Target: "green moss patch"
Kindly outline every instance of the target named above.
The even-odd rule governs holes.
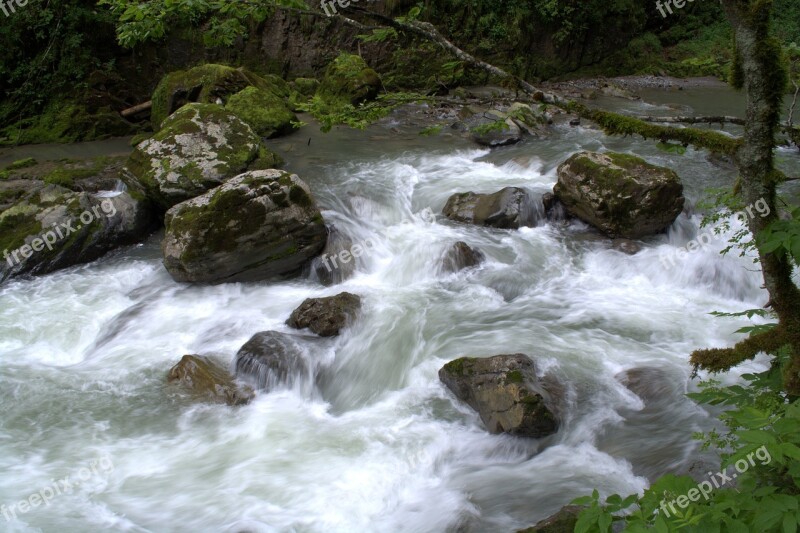
[[[245,122],[250,125],[257,134],[263,137],[276,137],[290,132],[294,129],[292,123],[297,121],[296,115],[292,113],[282,99],[271,93],[255,87],[250,86],[230,97],[226,106],[228,110],[234,113]]]

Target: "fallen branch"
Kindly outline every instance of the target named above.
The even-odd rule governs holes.
[[[745,124],[745,120],[737,117],[727,116],[699,116],[695,117],[687,116],[677,116],[673,117],[665,116],[660,117],[646,116],[639,119],[646,122],[665,123],[705,124],[718,124],[723,125],[727,123],[744,126]]]
[[[149,110],[152,108],[152,101],[148,101],[121,111],[120,114],[121,116],[126,118],[130,116],[135,115],[141,112]]]

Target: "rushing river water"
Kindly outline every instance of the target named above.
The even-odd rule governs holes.
[[[749,258],[719,255],[723,240],[665,266],[658,258],[698,234],[700,215],[682,215],[667,235],[651,237],[638,255],[625,255],[581,225],[543,224],[513,232],[453,224],[438,215],[449,195],[459,191],[492,192],[506,186],[524,186],[539,194],[553,188],[557,164],[582,149],[628,151],[673,168],[682,176],[691,203],[703,197],[705,188],[732,184],[733,172],[712,165],[701,151],[679,156],[659,152],[649,141],[609,138],[594,129],[559,126],[555,136],[489,152],[455,136],[419,137],[415,127],[389,122],[362,132],[338,128],[325,136],[311,127],[273,144],[314,191],[327,219],[357,242],[371,238],[376,250],[360,259],[356,277],[329,289],[308,281],[191,286],[174,283],[161,265],[158,234],[145,244],[111,254],[100,261],[31,280],[11,282],[0,288],[0,505],[10,506],[34,493],[60,492],[38,507],[0,520],[2,531],[282,532],[507,531],[530,526],[591,489],[626,494],[642,490],[653,475],[684,470],[702,458],[690,434],[711,427],[714,418],[682,396],[697,383],[689,380],[688,354],[695,348],[731,344],[744,321],[711,317],[709,311],[738,311],[766,304],[767,296]],[[336,340],[309,340],[308,347],[324,378],[316,385],[262,394],[245,408],[197,404],[164,381],[168,369],[187,353],[209,354],[226,363],[254,333],[266,330],[289,331],[283,321],[305,298],[331,295],[345,290],[363,296],[364,308],[358,321]],[[560,431],[547,439],[529,440],[487,434],[475,412],[455,401],[438,380],[437,370],[452,358],[524,352],[564,384],[568,405]],[[443,275],[437,268],[444,249],[460,239],[482,250],[489,259],[480,269]],[[663,371],[657,400],[646,406],[614,378],[619,372],[641,366]],[[623,105],[646,114],[662,106],[626,101]],[[797,155],[784,149],[779,156],[793,164]]]

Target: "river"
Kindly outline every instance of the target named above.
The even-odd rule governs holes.
[[[357,241],[373,240],[374,252],[360,258],[356,277],[329,289],[308,280],[199,286],[175,284],[161,265],[158,234],[144,244],[113,253],[94,263],[0,286],[0,503],[7,508],[69,476],[73,485],[37,508],[0,517],[0,531],[258,532],[385,532],[508,531],[530,526],[595,488],[605,494],[641,492],[650,476],[685,469],[704,458],[691,434],[712,427],[714,418],[682,395],[698,383],[689,379],[688,355],[694,348],[732,344],[747,320],[714,318],[710,311],[738,311],[765,305],[767,296],[749,258],[720,254],[724,240],[665,265],[658,257],[685,244],[699,232],[700,214],[682,215],[668,234],[646,239],[641,253],[626,256],[581,225],[545,224],[512,232],[453,224],[439,215],[448,195],[459,191],[492,192],[506,186],[524,186],[540,194],[553,188],[558,164],[579,149],[631,152],[678,171],[692,205],[711,187],[730,186],[735,173],[710,164],[704,153],[690,150],[683,156],[661,152],[650,142],[632,138],[610,138],[591,128],[558,126],[556,135],[489,152],[449,133],[422,138],[408,122],[387,120],[362,132],[339,127],[324,135],[311,126],[272,144],[314,191],[326,219]],[[229,364],[237,350],[257,331],[290,331],[283,322],[304,299],[346,291],[362,295],[365,304],[360,319],[338,339],[308,341],[308,349],[322,376],[317,386],[306,384],[257,396],[250,405],[238,408],[195,403],[164,381],[168,370],[186,353],[207,354]],[[568,407],[557,435],[532,441],[487,434],[475,412],[455,401],[438,380],[437,369],[453,358],[524,352],[564,384]],[[660,399],[647,407],[615,378],[619,372],[640,366],[661,369]],[[489,259],[480,269],[441,275],[437,267],[445,248],[460,239],[482,250]],[[669,113],[670,92],[646,102],[612,104],[648,114]],[[715,94],[681,92],[681,104],[697,108],[727,92],[720,88]],[[799,167],[797,150],[779,149],[779,158],[794,169]],[[760,359],[723,377],[731,383],[738,373],[764,366]],[[4,158],[44,154],[25,146]],[[123,150],[117,140],[107,150]]]

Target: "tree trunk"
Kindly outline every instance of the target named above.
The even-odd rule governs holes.
[[[787,83],[786,74],[780,62],[780,47],[769,36],[769,20],[772,7],[771,2],[760,0],[722,0],[723,8],[733,27],[738,76],[746,97],[746,115],[743,141],[735,157],[740,176],[742,198],[746,206],[762,199],[767,202],[771,213],[765,217],[749,217],[749,228],[753,235],[757,235],[779,217],[776,199],[777,174],[774,167],[773,151],[776,132],[779,126],[782,101]],[[779,318],[779,327],[771,335],[773,342],[776,337],[791,346],[791,360],[784,372],[784,381],[787,392],[794,396],[800,396],[800,291],[792,279],[793,264],[786,255],[759,253],[765,286],[769,293],[772,306]]]

